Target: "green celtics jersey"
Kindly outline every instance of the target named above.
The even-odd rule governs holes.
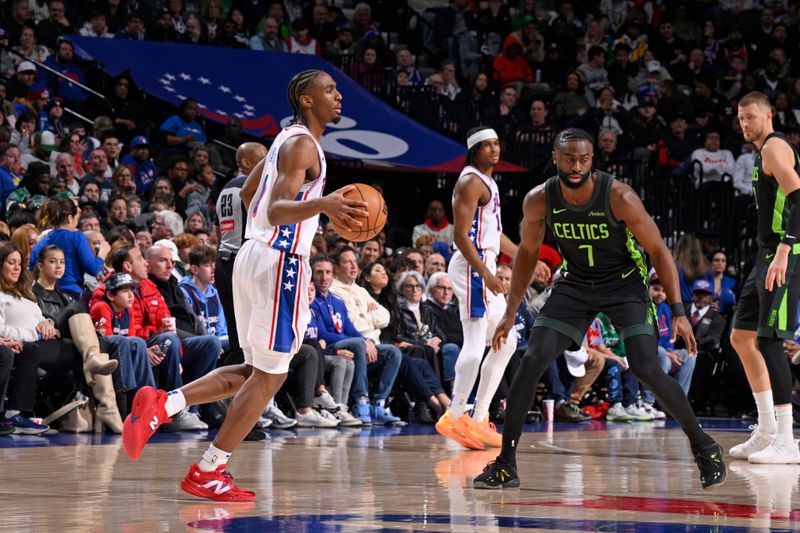
[[[768,249],[775,250],[785,234],[785,225],[790,210],[786,204],[786,198],[775,177],[765,173],[763,169],[760,151],[756,153],[752,175],[753,189],[757,205],[757,234],[759,245]],[[772,132],[765,140],[776,137],[789,144],[785,136],[778,132]],[[795,169],[800,174],[800,157],[795,150]]]
[[[597,176],[593,194],[586,206],[578,207],[570,205],[564,200],[558,176],[553,176],[546,182],[547,214],[546,222],[555,234],[558,247],[563,259],[562,271],[567,273],[566,279],[592,283],[616,281],[627,281],[633,276],[643,280],[648,276],[643,252],[626,225],[612,216],[609,200],[614,177],[602,171],[595,171]]]

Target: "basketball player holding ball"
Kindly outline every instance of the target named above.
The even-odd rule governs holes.
[[[290,360],[299,347],[309,319],[308,290],[310,275],[308,256],[321,212],[341,226],[357,228],[362,224],[353,217],[367,217],[366,202],[344,198],[351,185],[326,196],[322,195],[326,177],[326,161],[319,142],[326,124],[339,122],[341,115],[341,96],[332,77],[323,71],[307,70],[294,75],[288,86],[288,97],[295,119],[275,139],[266,157],[252,171],[242,187],[241,198],[247,209],[246,241],[235,259],[233,271],[233,289],[236,323],[245,360],[243,364],[218,368],[202,378],[170,393],[144,386],[135,396],[131,413],[124,423],[123,446],[131,459],[138,459],[145,444],[159,426],[170,421],[170,417],[187,406],[233,397],[225,421],[200,462],[191,466],[181,485],[183,490],[195,496],[220,501],[253,501],[256,493],[238,488],[225,468],[229,458],[256,422],[270,400],[285,381]]]
[[[493,169],[500,161],[500,144],[497,133],[492,128],[478,127],[468,131],[466,164],[455,186],[453,195],[454,241],[458,250],[452,258],[448,271],[459,306],[464,338],[463,345],[457,361],[452,404],[435,426],[439,433],[470,449],[482,449],[486,446],[500,447],[502,439],[489,421],[488,413],[489,405],[503,375],[508,362],[516,348],[516,337],[512,337],[500,350],[491,350],[484,362],[472,417],[466,413],[466,405],[478,374],[485,349],[489,344],[497,324],[506,310],[501,281],[495,276],[497,254],[501,251],[514,258],[518,248],[502,231],[499,190],[492,176]],[[549,269],[542,263],[540,267],[545,278],[549,278]]]

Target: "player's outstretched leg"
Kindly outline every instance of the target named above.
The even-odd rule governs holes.
[[[188,405],[206,403],[231,397],[240,389],[250,374],[249,366],[243,364],[221,367],[176,391],[168,392],[147,386],[137,391],[132,404],[131,412],[126,419],[123,426],[123,447],[130,458],[135,460],[139,458],[146,443],[160,426],[171,421],[171,416],[180,411]]]
[[[563,351],[571,346],[573,341],[568,337],[550,328],[540,327],[532,330],[527,352],[523,358],[508,394],[502,439],[502,449],[495,461],[489,463],[481,474],[473,479],[473,487],[481,489],[494,489],[519,487],[520,481],[517,475],[516,452],[526,417],[534,402],[537,384],[546,369]]]
[[[625,338],[625,348],[631,370],[636,378],[653,392],[662,406],[676,419],[690,440],[691,450],[700,473],[701,485],[705,488],[720,484],[725,480],[727,473],[723,458],[723,449],[708,434],[703,431],[679,383],[665,374],[661,369],[657,355],[657,340],[655,336],[642,334]]]

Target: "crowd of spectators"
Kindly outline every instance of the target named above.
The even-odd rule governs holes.
[[[525,163],[534,152],[548,159],[553,133],[573,125],[597,135],[595,167],[623,175],[635,167],[639,177],[683,176],[695,188],[719,186],[731,189],[741,207],[752,204],[753,146],[743,143],[736,115],[736,100],[750,89],[764,91],[774,103],[774,125],[796,148],[800,142],[800,78],[793,62],[799,53],[797,4],[783,1],[668,2],[648,0],[605,0],[594,4],[563,0],[399,2],[404,24],[376,17],[387,6],[371,2],[251,1],[86,2],[15,0],[3,3],[0,31],[0,237],[0,347],[0,430],[40,433],[48,428],[35,416],[90,391],[96,398],[98,418],[115,432],[135,390],[148,384],[172,390],[228,362],[230,318],[214,285],[217,239],[215,196],[241,164],[212,140],[236,147],[246,139],[236,118],[212,139],[191,97],[166,117],[159,115],[128,74],[102,77],[76,56],[70,35],[197,44],[321,56],[344,70],[366,89],[433,128],[462,141],[464,131],[479,124],[491,125],[500,133],[508,158]],[[433,199],[419,225],[403,229],[411,242],[395,242],[385,234],[365,243],[347,243],[330,227],[321,227],[315,242],[312,321],[281,400],[269,406],[260,426],[398,424],[410,417],[429,423],[446,410],[463,334],[447,271],[453,237],[445,203]],[[698,412],[710,414],[723,398],[717,386],[719,361],[732,355],[726,341],[743,267],[712,238],[686,235],[673,246],[683,294],[702,352],[695,361],[669,339],[669,309],[657,276],[650,279],[651,296],[658,306],[662,368],[680,382]],[[624,348],[609,322],[600,317],[587,333],[583,349],[558,361],[543,379],[547,395],[557,401],[557,418],[574,422],[607,414],[612,421],[661,417],[650,391],[641,390],[626,368]],[[553,280],[536,280],[517,314],[518,351],[491,408],[494,419],[502,419],[502,399],[527,341],[528,330]],[[215,416],[204,408],[181,411],[165,430],[205,429]],[[560,262],[557,251],[547,247],[543,259],[555,270]],[[787,342],[787,356],[797,355],[799,345]],[[82,88],[84,84],[106,96],[99,100]]]

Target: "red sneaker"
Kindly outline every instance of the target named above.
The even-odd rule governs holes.
[[[129,457],[133,460],[137,460],[141,454],[143,447],[160,425],[170,422],[171,420],[167,415],[164,407],[167,397],[167,392],[146,386],[138,391],[134,398],[131,412],[124,422],[122,435],[124,448]]]
[[[217,501],[255,501],[255,492],[239,489],[233,482],[233,477],[229,472],[225,471],[226,465],[219,465],[215,471],[207,472],[201,471],[197,464],[192,464],[188,474],[181,483],[181,489],[192,495]]]

